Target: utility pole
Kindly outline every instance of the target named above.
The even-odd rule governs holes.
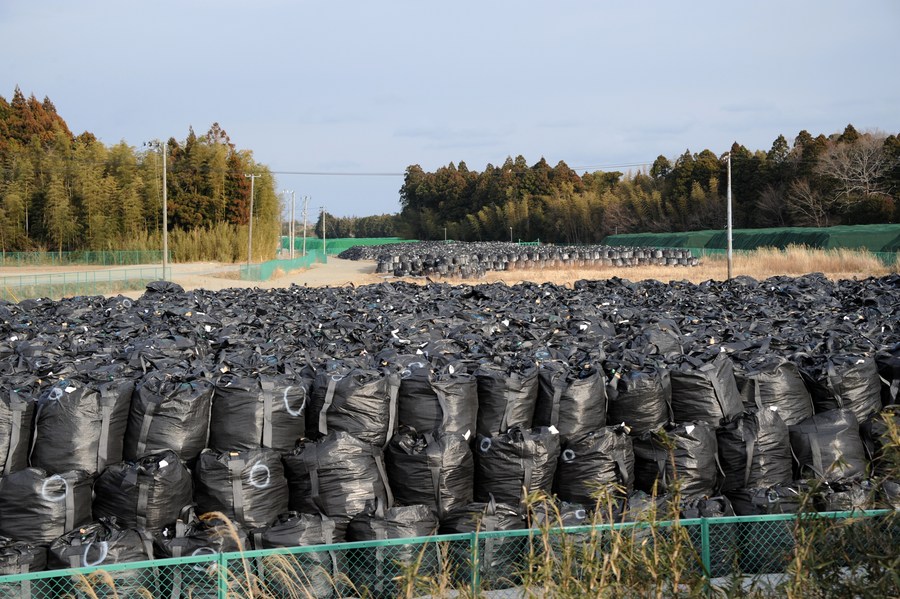
[[[730,281],[732,277],[733,269],[732,244],[733,240],[732,235],[732,188],[731,165],[731,153],[727,153],[727,277]]]
[[[257,174],[245,174],[244,176],[251,179],[251,192],[250,196],[249,219],[248,244],[248,254],[247,263],[249,268],[252,261],[252,246],[253,224],[254,189],[255,179],[262,175]]]
[[[307,253],[306,245],[307,233],[307,222],[308,208],[309,196],[304,196],[303,220],[303,256],[305,257]]]
[[[162,150],[162,242],[163,240],[162,255],[163,281],[168,279],[168,238],[167,215],[167,144],[156,140],[151,141],[144,144]]]
[[[290,228],[290,259],[294,260],[295,246],[295,192],[291,189],[291,220],[289,230]]]
[[[326,217],[325,206],[320,207],[322,218],[322,241],[323,253],[327,258],[326,243]]]

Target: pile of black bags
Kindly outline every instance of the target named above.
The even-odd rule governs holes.
[[[578,281],[572,288],[545,284],[457,286],[390,283],[354,288],[194,291],[166,283],[152,284],[140,299],[88,297],[0,304],[0,552],[5,573],[224,551],[251,545],[264,548],[488,529],[511,531],[541,520],[526,511],[529,493],[557,496],[566,513],[632,519],[660,507],[692,515],[756,514],[818,509],[900,506],[900,484],[885,453],[900,386],[900,276],[836,282],[810,276],[693,284],[685,282]],[[310,596],[331,596],[324,579],[340,571],[375,595],[390,596],[396,589],[379,577],[414,557],[399,550],[391,559],[375,555],[372,568],[350,571],[328,550],[310,554]],[[510,579],[518,564],[513,554],[492,545],[477,565],[487,580]],[[263,577],[275,584],[279,563],[262,564]],[[227,527],[232,543],[209,533]],[[122,580],[127,589],[148,581]]]

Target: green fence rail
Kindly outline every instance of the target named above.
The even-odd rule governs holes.
[[[135,251],[118,250],[114,251],[77,251],[55,252],[0,252],[0,267],[63,265],[88,264],[112,266],[123,265],[148,265],[162,262],[162,251]]]
[[[621,539],[628,541],[632,552],[653,551],[653,546],[681,538],[681,555],[687,557],[680,584],[698,583],[712,588],[734,578],[784,580],[794,558],[829,560],[821,565],[830,570],[844,572],[844,584],[857,575],[861,584],[876,585],[878,572],[889,579],[900,533],[895,511],[877,510],[865,512],[838,512],[814,514],[690,519],[650,523],[643,522],[537,531],[485,532],[214,554],[198,550],[194,556],[107,565],[103,560],[114,554],[113,547],[85,545],[76,552],[70,568],[0,576],[0,597],[27,597],[38,599],[65,597],[249,598],[254,597],[349,597],[452,596],[452,589],[466,589],[466,596],[477,597],[489,590],[492,598],[525,596],[524,589],[539,590],[550,582],[534,575],[550,562],[550,576],[588,576],[592,565],[622,550]],[[629,557],[619,552],[616,557],[626,569]],[[829,526],[820,535],[809,532],[824,523]],[[884,563],[872,561],[874,556],[886,556]],[[813,568],[803,576],[815,578]]]
[[[66,272],[26,275],[0,276],[0,298],[7,301],[18,302],[24,299],[44,297],[54,299],[64,297],[86,295],[106,295],[128,290],[141,290],[150,282],[168,278],[164,275],[162,267],[145,267],[141,268],[113,269],[94,271]],[[167,272],[171,277],[171,268]]]
[[[262,281],[266,281],[272,278],[276,272],[281,271],[285,273],[304,268],[309,268],[312,264],[319,263],[327,263],[327,255],[320,250],[308,250],[307,255],[295,258],[292,260],[273,260],[257,264],[242,264],[240,270],[240,278],[243,280]]]

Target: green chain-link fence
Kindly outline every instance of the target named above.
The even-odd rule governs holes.
[[[588,579],[616,559],[619,571],[637,566],[641,577],[657,576],[660,572],[642,569],[642,562],[652,567],[654,554],[682,564],[681,580],[711,587],[730,577],[742,577],[744,581],[775,575],[789,582],[791,569],[810,563],[803,576],[815,581],[817,566],[846,573],[843,580],[858,574],[864,584],[873,585],[895,568],[900,528],[895,512],[881,511],[719,518],[593,526],[562,529],[491,532],[200,555],[161,560],[105,565],[111,547],[84,545],[71,564],[91,566],[0,576],[0,598],[25,597],[40,599],[67,597],[245,598],[445,596],[460,588],[473,597],[488,591],[491,598],[541,596],[541,590],[565,583],[563,577]],[[576,580],[587,589],[597,580]],[[615,585],[615,576],[604,584]]]
[[[87,295],[106,295],[128,290],[141,290],[150,282],[165,279],[162,267],[146,267],[142,268],[114,269],[95,271],[67,272],[27,275],[17,275],[0,277],[0,298],[17,303],[23,299],[45,297],[55,299],[68,296]]]
[[[241,265],[240,272],[240,277],[243,280],[264,281],[271,279],[277,271],[281,271],[285,273],[304,268],[308,268],[315,263],[327,263],[327,255],[320,250],[307,251],[307,255],[296,258],[292,260],[273,260],[257,264]]]
[[[0,267],[42,266],[55,265],[91,264],[108,266],[154,264],[162,262],[162,251],[158,250],[146,251],[139,251],[111,250],[109,251],[76,251],[54,252],[0,252]]]

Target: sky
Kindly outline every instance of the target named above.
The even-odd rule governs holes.
[[[392,0],[386,2],[277,0],[0,0],[0,95],[10,100],[17,84],[26,95],[50,98],[75,135],[89,130],[108,146],[124,141],[137,148],[150,139],[185,138],[190,127],[201,136],[217,121],[240,149],[247,149],[276,175],[278,190],[293,190],[299,207],[308,195],[311,216],[321,207],[340,217],[398,212],[404,170],[415,163],[427,171],[462,161],[477,172],[521,154],[530,165],[544,157],[552,166],[562,160],[577,171],[636,170],[661,155],[674,159],[686,151],[724,153],[735,140],[751,150],[768,150],[779,133],[791,141],[804,128],[814,135],[840,132],[851,122],[857,129],[900,133],[900,1],[758,0],[743,2],[462,0],[443,2]]]

